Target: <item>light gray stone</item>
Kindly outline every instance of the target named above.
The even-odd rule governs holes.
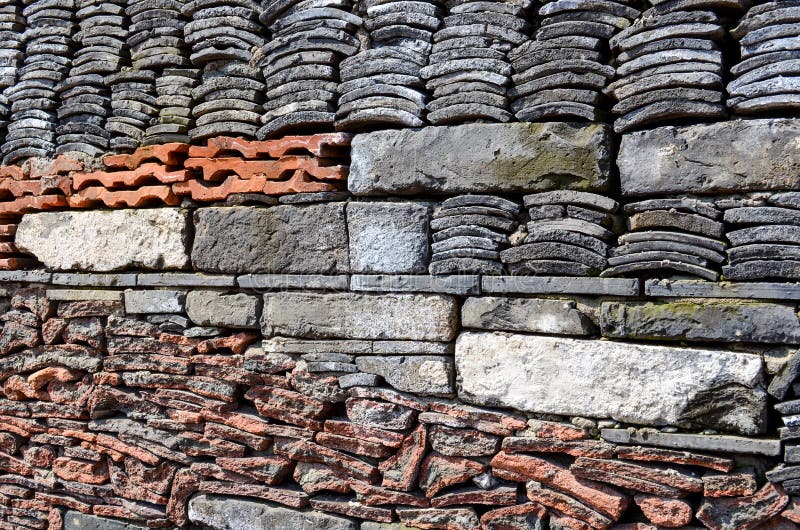
[[[235,277],[230,275],[207,275],[195,273],[147,273],[136,275],[136,281],[138,286],[158,287],[234,287],[236,284]]]
[[[419,275],[351,275],[350,280],[350,290],[355,291],[392,292],[425,292],[462,295],[478,294],[480,290],[480,275],[453,275],[441,276]]]
[[[727,300],[721,301],[680,300],[665,302],[604,302],[601,307],[601,328],[603,336],[613,338],[720,342],[781,343],[800,344],[800,322],[793,306],[755,301]]]
[[[596,328],[590,319],[577,308],[575,303],[567,300],[562,300],[492,297],[471,297],[466,300],[461,311],[462,327],[502,331],[513,331],[550,334],[586,336],[595,332]]]
[[[137,276],[135,273],[113,274],[85,274],[63,273],[54,273],[50,282],[54,285],[62,285],[84,287],[131,287],[136,285]]]
[[[265,294],[262,321],[262,331],[267,338],[276,335],[315,339],[343,338],[352,339],[392,339],[438,341],[450,341],[455,337],[458,315],[458,307],[455,298],[444,295],[399,294],[318,293],[281,292]]]
[[[688,297],[711,298],[733,298],[791,300],[800,300],[800,284],[777,282],[716,283],[704,281],[684,280],[653,279],[645,281],[645,295],[655,297]]]
[[[239,287],[247,289],[255,289],[284,290],[288,289],[319,290],[335,290],[339,291],[348,289],[350,277],[346,275],[309,275],[287,274],[250,274],[237,277]]]
[[[228,294],[218,291],[196,290],[188,293],[186,300],[186,311],[189,318],[196,324],[202,326],[215,326],[237,328],[258,328],[261,311],[262,299],[242,293]]]
[[[123,521],[95,516],[96,515],[85,514],[75,511],[69,511],[63,516],[64,524],[64,530],[143,530],[146,526],[123,522]]]
[[[430,257],[429,236],[429,222],[432,208],[429,204],[412,202],[394,203],[380,203],[352,202],[347,205],[347,224],[349,236],[350,264],[353,273],[367,273],[410,274],[426,272]]]
[[[452,359],[448,357],[430,356],[382,356],[380,357],[360,357],[356,359],[356,365],[360,371],[381,376],[391,386],[401,391],[424,395],[452,395],[454,391],[454,373]]]
[[[195,235],[192,253],[192,262],[195,268],[208,272],[239,273],[337,274],[347,273],[349,268],[347,234],[344,203],[323,203],[300,206],[284,205],[263,208],[252,207],[202,208],[194,213]]]
[[[779,440],[745,438],[736,436],[668,433],[664,433],[651,429],[602,429],[601,434],[602,438],[613,443],[642,445],[689,451],[695,450],[726,453],[747,454],[755,454],[769,456],[777,456],[781,454],[781,445]]]
[[[17,230],[15,242],[20,250],[34,255],[48,268],[58,270],[78,270],[104,272],[133,268],[149,270],[180,269],[188,265],[189,261],[186,248],[189,233],[188,224],[188,211],[161,207],[160,209],[138,209],[31,213],[24,216]]]
[[[733,192],[800,189],[800,182],[794,177],[800,170],[800,119],[771,119],[737,120],[710,124],[664,127],[623,135],[618,160],[623,195],[644,195],[648,194]]]
[[[90,289],[48,289],[45,294],[49,300],[56,301],[123,301],[123,291]]]
[[[760,356],[744,353],[599,341],[497,333],[467,333],[459,335],[455,355],[459,398],[478,405],[507,407],[531,412],[604,418],[644,425],[671,425],[690,428],[710,428],[750,435],[766,432],[766,394],[760,386],[763,376],[763,362]]]
[[[212,530],[282,530],[290,528],[294,530],[357,530],[356,524],[348,519],[316,512],[305,512],[271,505],[267,503],[220,496],[196,495],[188,503],[188,515],[191,522]]]
[[[620,296],[638,296],[640,292],[640,283],[639,279],[578,277],[558,277],[484,276],[481,280],[483,292],[489,294],[517,293],[524,294],[574,294]]]
[[[52,273],[40,270],[21,270],[19,271],[0,271],[0,282],[15,282],[38,283],[49,283],[52,277]]]
[[[587,191],[603,191],[608,188],[611,169],[611,135],[608,126],[600,124],[542,123],[510,123],[506,124],[472,124],[449,127],[428,127],[416,130],[390,130],[358,135],[353,139],[351,170],[348,183],[350,191],[357,195],[402,195],[424,193],[513,192],[531,192],[555,189],[573,189]]]
[[[159,313],[179,313],[183,312],[186,298],[185,292],[172,290],[133,290],[129,289],[125,291],[125,309],[126,313],[136,314]]]

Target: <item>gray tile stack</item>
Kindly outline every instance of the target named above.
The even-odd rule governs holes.
[[[106,130],[110,133],[110,148],[114,151],[132,151],[141,145],[146,130],[151,120],[157,117],[158,113],[155,82],[157,74],[152,70],[143,70],[123,69],[122,71],[105,77],[105,83],[110,86],[112,112],[105,125]]]
[[[728,264],[722,269],[726,280],[800,279],[800,192],[786,192],[771,195],[764,201],[750,202],[743,205],[728,209],[724,212],[724,219],[728,226],[727,236],[731,246],[728,252]]]
[[[183,14],[192,20],[184,27],[186,42],[192,48],[191,61],[198,68],[202,68],[202,79],[192,93],[196,101],[192,111],[196,125],[190,132],[191,139],[195,141],[221,135],[254,138],[259,127],[262,112],[264,84],[260,69],[253,66],[254,51],[258,51],[264,44],[265,31],[259,20],[261,8],[254,0],[194,0],[184,6]]]
[[[624,3],[611,0],[558,0],[543,5],[540,9],[541,25],[534,40],[527,41],[509,54],[515,73],[512,77],[515,86],[508,92],[512,98],[511,110],[520,121],[575,119],[594,121],[604,119],[602,91],[614,75],[614,68],[607,64],[606,50],[609,39],[620,31],[629,27],[640,11]]]
[[[38,0],[27,4],[23,11],[27,26],[22,37],[25,47],[23,66],[18,71],[18,80],[14,86],[6,89],[5,93],[11,106],[6,140],[2,147],[3,164],[10,164],[27,157],[49,157],[55,152],[55,133],[58,123],[57,111],[59,104],[56,88],[66,77],[70,67],[73,47],[72,36],[75,32],[73,12],[75,7],[73,0]]]
[[[739,41],[741,52],[741,61],[730,70],[735,79],[728,84],[729,98],[727,104],[736,114],[753,114],[765,112],[795,110],[800,109],[800,24],[800,4],[795,1],[778,1],[766,3],[752,7],[731,34]]]
[[[310,2],[299,0],[266,0],[260,20],[271,31],[272,37],[262,48],[263,57],[260,63],[266,84],[267,101],[264,105],[263,126],[258,132],[258,139],[277,137],[295,131],[301,131],[305,134],[329,130],[333,127],[339,81],[339,62],[359,52],[360,42],[355,33],[362,23],[361,18],[350,12],[352,6],[349,0],[325,0]]]
[[[610,268],[605,271],[602,276],[618,276],[646,271],[659,271],[666,274],[690,275],[713,281],[717,280],[719,266],[724,260],[725,243],[721,240],[724,234],[724,226],[721,220],[722,214],[713,202],[690,198],[646,200],[625,205],[624,209],[628,222],[628,232],[619,238],[618,246],[611,251],[609,261]]]
[[[24,58],[22,51],[23,45],[23,36],[25,28],[25,20],[21,13],[22,9],[18,2],[11,0],[2,0],[0,4],[0,131],[4,132],[7,125],[10,111],[10,103],[7,96],[2,92],[13,85],[17,82],[18,69]]]
[[[703,120],[724,118],[727,114],[724,102],[723,63],[720,45],[726,33],[721,19],[715,10],[739,6],[736,2],[715,1],[689,2],[682,0],[670,0],[645,11],[633,25],[614,36],[610,42],[616,61],[616,80],[605,90],[616,102],[612,110],[617,117],[614,125],[616,132],[623,132],[671,120],[686,119]]]
[[[528,40],[529,25],[524,16],[530,2],[521,0],[504,2],[463,1],[455,2],[444,19],[442,28],[434,34],[432,52],[428,66],[422,69],[421,73],[432,99],[428,104],[428,121],[433,125],[455,124],[473,121],[508,122],[514,117],[509,111],[507,91],[511,81],[512,69],[507,57],[508,52]]]
[[[76,15],[80,29],[73,37],[77,47],[68,76],[57,88],[61,102],[58,112],[59,124],[57,130],[57,153],[75,151],[97,156],[109,150],[110,133],[105,129],[105,123],[111,112],[111,93],[105,82],[105,76],[119,71],[125,62],[124,55],[128,33],[124,8],[124,1],[78,0]]]
[[[429,270],[432,275],[457,274],[476,274],[501,275],[505,269],[500,261],[500,251],[509,245],[509,236],[517,226],[516,220],[521,207],[515,202],[498,197],[485,195],[462,195],[445,200],[439,208],[434,211],[431,227],[433,233],[432,256]]]
[[[419,71],[428,64],[433,33],[440,25],[442,12],[437,3],[431,1],[407,0],[371,0],[365,2],[364,25],[369,34],[370,47],[343,61],[340,66],[341,83],[338,90],[340,95],[336,117],[336,130],[358,131],[376,128],[397,127],[419,127],[425,125],[424,117],[427,95]]]
[[[607,197],[591,193],[564,190],[524,196],[524,203],[528,211],[530,220],[527,224],[528,233],[522,245],[501,252],[502,260],[512,274],[523,274],[565,276],[596,276],[605,269],[608,246],[616,236],[613,230],[615,223],[615,213],[618,208],[617,202]]]
[[[192,115],[194,100],[193,92],[200,70],[192,68],[166,68],[156,80],[156,105],[158,109],[158,117],[154,120],[154,125],[147,129],[144,144],[154,144],[174,142],[188,142],[194,138],[191,134],[191,128],[194,123]]]

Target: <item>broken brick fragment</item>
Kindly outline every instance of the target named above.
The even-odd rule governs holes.
[[[486,471],[488,467],[478,462],[458,457],[448,457],[430,453],[423,461],[419,473],[420,478],[419,484],[428,498],[433,497],[440,491],[450,486],[466,482]]]
[[[672,499],[642,494],[634,496],[634,500],[641,510],[645,517],[655,525],[668,528],[679,528],[689,524],[693,516],[691,504],[685,500],[679,499]]]

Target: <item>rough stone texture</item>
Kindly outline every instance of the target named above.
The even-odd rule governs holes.
[[[613,338],[726,342],[781,343],[797,344],[800,340],[800,321],[792,306],[748,301],[688,301],[635,303],[623,302],[606,302],[601,305],[601,329],[604,336]]]
[[[353,140],[351,169],[348,185],[351,192],[358,195],[483,192],[527,192],[566,189],[601,191],[607,188],[610,178],[612,141],[609,127],[601,124],[582,125],[565,123],[509,123],[505,124],[473,124],[450,127],[428,127],[417,130],[390,130],[359,135]]]
[[[347,519],[315,512],[300,512],[259,502],[249,501],[228,497],[198,495],[189,500],[189,520],[193,523],[198,524],[213,530],[281,530],[289,528],[300,530],[356,530],[356,524]]]
[[[475,404],[509,407],[540,413],[592,416],[648,425],[702,426],[749,434],[762,433],[766,427],[766,393],[758,386],[763,376],[763,363],[760,357],[749,354],[693,349],[494,333],[462,333],[456,344],[456,365],[460,398]]]
[[[185,293],[181,291],[167,290],[126,290],[124,295],[125,307],[126,312],[135,314],[156,313],[181,313],[184,309],[185,297]]]
[[[126,523],[121,521],[105,518],[98,517],[94,515],[85,514],[75,511],[69,511],[63,516],[64,530],[140,530],[146,528],[146,526],[132,523]]]
[[[503,331],[515,331],[537,333],[582,336],[592,334],[596,328],[590,319],[577,308],[574,302],[558,300],[490,297],[474,297],[466,299],[461,312],[462,327]]]
[[[192,263],[196,269],[208,272],[239,273],[335,274],[349,272],[348,243],[344,203],[325,203],[302,206],[284,205],[264,208],[254,207],[202,208],[194,213],[195,237],[192,252]]]
[[[446,341],[454,339],[458,322],[458,308],[455,298],[446,295],[390,294],[382,295],[347,293],[303,293],[281,292],[265,294],[262,321],[262,331],[267,338],[276,335],[314,339],[344,338],[349,339],[392,339]]]
[[[698,125],[664,127],[623,135],[618,160],[623,195],[636,195],[698,192],[702,193],[800,189],[800,184],[794,176],[800,169],[800,144],[796,141],[800,131],[800,120],[778,118],[774,119],[739,120]]]
[[[417,274],[426,272],[430,258],[429,233],[429,224],[431,209],[430,204],[409,202],[399,203],[363,203],[353,202],[347,205],[347,224],[349,236],[350,263],[352,272],[367,274],[383,273],[390,274]]]
[[[33,254],[48,268],[59,270],[79,270],[105,272],[133,268],[152,270],[179,269],[186,267],[189,262],[186,248],[189,232],[187,211],[163,208],[127,210],[45,213],[29,214],[24,216],[17,230],[15,244],[21,251]]]
[[[226,294],[222,291],[190,291],[186,298],[186,310],[188,317],[198,326],[218,326],[236,328],[258,328],[262,302],[260,298],[242,293]]]
[[[383,356],[379,357],[357,357],[356,365],[360,371],[382,376],[387,383],[398,390],[426,395],[449,395],[455,393],[453,363],[450,357],[428,356]]]

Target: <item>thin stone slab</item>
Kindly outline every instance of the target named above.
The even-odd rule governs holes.
[[[719,283],[703,281],[683,280],[645,280],[645,295],[655,297],[694,298],[751,299],[800,300],[800,284],[780,282],[757,282],[735,283],[723,282]]]
[[[701,451],[742,454],[751,454],[767,456],[779,456],[781,452],[780,440],[746,438],[737,436],[665,433],[650,429],[629,430],[625,429],[601,429],[601,435],[604,440],[613,443],[652,446],[680,450]]]
[[[689,244],[669,241],[645,241],[636,243],[623,243],[611,250],[610,257],[619,257],[650,252],[675,252],[694,256],[717,263],[722,263],[726,260],[726,256],[721,253],[707,248]],[[617,262],[612,263],[610,259],[609,263],[618,264]]]
[[[800,239],[800,227],[791,225],[766,225],[744,228],[739,230],[729,231],[726,236],[733,246],[738,246],[756,243],[783,243],[796,244]]]
[[[610,213],[616,212],[619,206],[615,200],[605,196],[591,193],[568,190],[553,191],[524,196],[523,200],[526,208],[551,204],[571,204],[599,210]]]
[[[131,287],[136,285],[137,277],[136,273],[106,274],[90,274],[68,273],[54,273],[50,281],[54,285],[61,285],[87,287]]]
[[[723,269],[723,275],[727,280],[742,281],[756,280],[774,278],[781,278],[795,280],[800,280],[800,260],[783,260],[779,261],[769,260],[752,260],[745,262],[724,266]]]
[[[724,218],[725,222],[733,224],[778,225],[800,225],[800,210],[776,207],[742,207],[738,208],[733,208],[725,211]]]
[[[791,260],[800,261],[800,245],[761,244],[757,244],[738,246],[728,249],[729,261],[731,265],[754,260],[773,260],[777,261],[786,260]]]
[[[610,267],[602,272],[600,276],[607,277],[621,276],[627,274],[634,274],[649,271],[659,271],[663,274],[677,273],[693,275],[711,281],[716,281],[719,276],[718,272],[710,269],[681,261],[667,260],[660,261],[643,261]]]
[[[653,241],[664,241],[687,244],[689,245],[707,248],[716,252],[724,252],[727,246],[724,242],[715,239],[704,237],[699,235],[665,231],[643,231],[641,232],[632,232],[624,234],[619,237],[619,244],[638,243]]]
[[[226,275],[208,275],[197,273],[140,273],[136,275],[136,285],[142,287],[233,287],[237,284],[234,276]]]
[[[450,276],[406,275],[351,275],[350,280],[350,290],[354,291],[377,292],[424,292],[461,295],[472,295],[480,293],[480,275],[459,274]]]
[[[633,214],[628,219],[628,230],[633,231],[640,231],[659,228],[674,229],[713,238],[722,238],[726,232],[724,224],[704,216],[696,214],[680,213],[667,210],[651,210]],[[729,222],[728,218],[724,219]]]
[[[496,276],[498,277],[483,277],[481,283],[483,292],[489,294],[537,294],[541,295],[552,294],[559,294],[611,296],[638,296],[640,292],[640,280],[636,279],[612,278],[545,277]]]

